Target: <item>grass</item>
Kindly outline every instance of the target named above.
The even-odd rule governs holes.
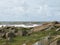
[[[14,38],[12,42],[9,42],[10,45],[21,45],[25,43],[28,45],[30,45],[34,43],[35,43],[35,42],[40,40],[46,36],[48,36],[50,33],[51,36],[59,34],[60,33],[58,33],[54,30],[50,30],[46,31],[34,32],[29,36],[18,36]],[[5,39],[1,39],[3,40],[0,40],[0,45],[1,45],[5,42],[7,41]]]
[[[41,39],[49,34],[49,32],[51,33],[53,31],[42,31],[40,32],[31,33],[33,34],[29,36],[18,36],[13,39],[16,41],[12,42],[11,41],[11,45],[22,45],[23,43],[27,43],[25,44],[30,45],[36,42],[37,41],[41,40]]]

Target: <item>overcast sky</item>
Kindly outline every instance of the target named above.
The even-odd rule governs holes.
[[[0,21],[60,21],[60,0],[0,0]]]

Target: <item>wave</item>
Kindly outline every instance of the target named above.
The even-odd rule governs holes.
[[[42,24],[34,24],[28,25],[22,24],[16,25],[17,24],[13,25],[0,25],[0,27],[4,26],[2,27],[9,26],[20,27],[31,27],[40,26]]]

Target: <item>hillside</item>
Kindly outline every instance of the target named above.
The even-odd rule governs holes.
[[[44,39],[46,37],[48,37],[50,41],[57,35],[60,35],[60,23],[58,22],[48,22],[50,23],[45,23],[39,26],[31,27],[31,28],[17,27],[12,26],[0,27],[0,45],[21,45],[25,43],[27,45],[31,45],[35,43],[37,41]]]
[[[60,23],[58,22],[51,22],[49,23],[45,23],[40,26],[37,26],[32,29],[33,32],[36,32],[46,30],[50,28],[56,27],[60,27]]]

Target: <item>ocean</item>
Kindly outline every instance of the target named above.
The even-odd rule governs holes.
[[[0,22],[0,27],[5,26],[10,26],[21,27],[33,27],[42,25],[44,22]]]

